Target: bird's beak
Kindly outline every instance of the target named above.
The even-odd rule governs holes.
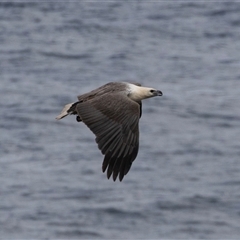
[[[155,91],[155,96],[162,96],[163,95],[162,91],[158,90]]]

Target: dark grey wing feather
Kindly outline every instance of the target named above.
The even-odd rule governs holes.
[[[105,155],[102,166],[103,173],[107,170],[107,177],[109,178],[113,174],[114,182],[119,175],[120,182],[130,169],[132,163],[137,156],[139,144],[139,132],[138,125],[140,114],[140,104],[133,101],[123,94],[106,94],[78,104],[76,108],[78,113],[82,120],[96,136],[96,141],[101,152]]]

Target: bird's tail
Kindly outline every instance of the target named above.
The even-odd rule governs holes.
[[[59,120],[67,116],[68,115],[73,114],[77,114],[76,110],[76,106],[78,102],[74,102],[76,103],[70,103],[64,106],[63,110],[61,112],[56,118],[58,120]]]

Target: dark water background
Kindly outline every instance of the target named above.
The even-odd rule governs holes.
[[[199,239],[240,238],[240,45],[240,3],[236,1],[221,2],[213,1],[119,1],[4,2],[0,3],[0,207],[0,238],[5,239],[100,239],[114,238],[135,239],[170,238]],[[75,101],[78,94],[86,92],[111,81],[127,81],[136,81],[163,91],[163,97],[150,99],[143,102],[143,115],[140,122],[141,137],[139,154],[124,182],[108,180],[101,170],[102,156],[94,141],[94,135],[82,124],[76,122],[73,116],[58,122],[54,119],[64,104]]]

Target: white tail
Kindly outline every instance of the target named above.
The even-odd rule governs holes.
[[[70,114],[71,114],[71,111],[68,111],[72,106],[74,103],[70,103],[66,105],[65,105],[63,109],[60,114],[55,118],[58,120],[59,120],[65,117]]]

